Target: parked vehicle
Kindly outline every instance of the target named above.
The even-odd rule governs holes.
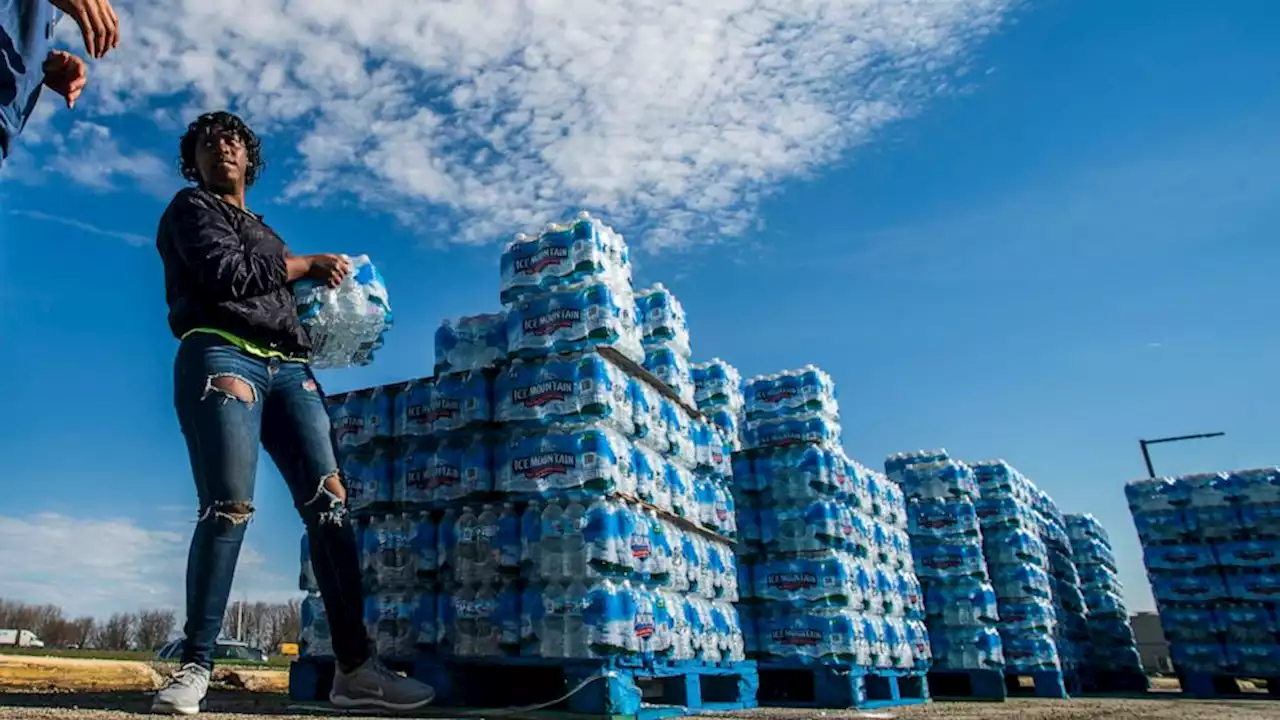
[[[243,642],[223,639],[216,642],[212,660],[236,663],[266,663],[269,655],[262,649],[252,647]],[[183,638],[179,638],[168,643],[158,651],[157,658],[161,660],[178,660],[181,655]]]
[[[46,644],[41,640],[31,631],[27,630],[5,629],[0,629],[0,647],[43,648]]]

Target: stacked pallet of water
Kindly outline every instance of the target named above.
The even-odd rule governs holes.
[[[996,595],[983,551],[983,535],[977,514],[978,488],[971,467],[949,458],[945,450],[895,454],[885,460],[886,473],[899,483],[906,502],[910,546],[924,594],[926,618],[933,657],[932,681],[935,694],[1003,697],[1005,690],[1003,673],[1005,662],[1001,636],[997,628],[998,612]]]
[[[1090,689],[1134,691],[1147,689],[1149,683],[1143,669],[1135,637],[1117,577],[1117,568],[1109,536],[1092,514],[1067,514],[1066,519],[1067,531],[1072,547],[1074,560],[1080,576],[1086,610],[1087,651],[1082,676]]]
[[[897,486],[849,459],[840,445],[839,410],[832,378],[818,368],[810,367],[752,379],[745,384],[743,451],[735,455],[735,491],[750,590],[742,610],[756,633],[750,652],[761,660],[761,704],[819,707],[870,706],[924,701],[928,694],[922,678],[931,662],[921,596],[907,539],[904,498]]]
[[[1217,695],[1237,690],[1237,678],[1280,677],[1280,639],[1278,618],[1280,591],[1280,467],[1194,475],[1170,479],[1144,479],[1127,484],[1126,494],[1143,549],[1144,559],[1174,663],[1187,692],[1200,695]]]
[[[366,620],[381,656],[435,684],[445,705],[514,704],[558,698],[587,676],[604,675],[602,686],[570,697],[568,710],[633,715],[640,707],[637,677],[667,677],[671,696],[653,702],[726,710],[754,704],[755,668],[744,661],[744,639],[736,609],[738,574],[730,541],[736,531],[727,441],[695,410],[687,328],[676,299],[661,287],[635,296],[628,253],[622,238],[598,221],[582,215],[578,220],[511,243],[502,256],[502,312],[445,323],[436,335],[436,377],[331,398],[331,411],[352,511],[360,519],[367,597]],[[313,596],[307,605],[304,652],[310,658],[323,652],[324,618]],[[540,689],[551,698],[501,695],[515,687]]]
[[[981,498],[978,502],[978,514],[983,533],[983,547],[999,606],[999,627],[1008,675],[1030,675],[1037,679],[1037,695],[1064,696],[1068,679],[1064,675],[1057,641],[1058,622],[1053,579],[1050,574],[1049,551],[1040,534],[1045,512],[1037,511],[1037,505],[1053,514],[1057,509],[1045,507],[1046,499],[1032,481],[1003,460],[973,463],[973,468]]]
[[[1048,495],[1037,488],[1032,503],[1034,518],[1040,538],[1046,547],[1052,599],[1056,616],[1055,639],[1063,673],[1069,687],[1078,688],[1086,665],[1090,640],[1086,618],[1086,608],[1079,572],[1074,559],[1072,545],[1068,532],[1066,517]]]

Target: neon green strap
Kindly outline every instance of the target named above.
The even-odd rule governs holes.
[[[306,360],[289,356],[281,352],[265,348],[224,331],[212,328],[194,328],[183,335],[180,339],[184,340],[196,333],[211,334],[221,338],[248,354],[267,359],[276,358],[290,362],[305,363]]]

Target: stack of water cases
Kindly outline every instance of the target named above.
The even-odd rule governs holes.
[[[924,618],[923,600],[908,542],[904,495],[896,485],[848,458],[842,448],[838,406],[833,381],[824,371],[811,367],[751,379],[744,385],[743,451],[735,455],[735,487],[746,567],[743,580],[751,586],[743,610],[755,631],[750,653],[761,659],[761,704],[767,704],[765,684],[771,668],[826,666],[851,670],[843,676],[877,675],[891,678],[916,677],[920,689],[931,658]],[[906,702],[923,700],[922,689],[910,696],[905,690],[895,700]],[[869,699],[854,688],[854,705]]]
[[[1089,649],[1089,637],[1084,596],[1081,587],[1081,578],[1074,559],[1073,548],[1068,531],[1066,517],[1048,495],[1033,485],[1033,520],[1047,552],[1052,600],[1056,619],[1055,642],[1064,676],[1071,685],[1077,687],[1087,662],[1087,653]]]
[[[1280,600],[1280,467],[1137,481],[1127,484],[1126,495],[1144,552],[1144,558],[1172,658],[1186,690],[1202,695],[1225,691],[1235,677],[1280,677],[1280,643],[1277,639],[1277,604]]]
[[[696,410],[687,331],[679,304],[663,287],[635,296],[627,248],[620,235],[586,215],[531,237],[518,237],[502,254],[502,311],[444,323],[437,334],[435,377],[331,398],[331,413],[352,511],[361,522],[368,608],[366,619],[381,655],[389,660],[480,659],[504,666],[547,660],[616,661],[631,667],[722,666],[744,659],[744,639],[735,608],[739,579],[730,540],[736,532],[727,442]],[[304,655],[331,653],[304,541]]]
[[[1079,574],[1086,612],[1084,641],[1087,647],[1082,675],[1087,684],[1101,690],[1142,690],[1149,684],[1143,670],[1136,640],[1117,576],[1117,567],[1108,533],[1092,514],[1068,514],[1065,519],[1075,564]],[[1066,619],[1074,624],[1076,615],[1072,612]]]
[[[736,368],[722,360],[715,358],[708,362],[691,365],[697,408],[718,431],[733,452],[741,451],[741,429],[743,420],[744,404],[740,374]]]
[[[971,467],[949,458],[945,450],[894,454],[885,460],[886,474],[899,484],[906,500],[910,545],[923,591],[926,620],[933,653],[935,674],[983,672],[1002,673],[1005,663],[998,621],[997,599],[983,550],[983,531],[977,514],[978,488]],[[1003,678],[997,677],[987,692],[960,689],[953,692],[1003,695]]]
[[[1021,675],[1062,675],[1062,663],[1057,644],[1057,615],[1048,549],[1040,534],[1044,513],[1036,509],[1048,501],[1028,478],[1003,460],[973,463],[980,496],[977,507],[983,534],[983,548],[998,603],[999,626],[1007,673]]]

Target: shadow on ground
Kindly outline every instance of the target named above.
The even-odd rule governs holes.
[[[81,710],[100,710],[131,713],[145,713],[149,710],[154,692],[88,692],[82,693],[0,692],[0,708],[51,708]],[[205,712],[258,715],[272,715],[285,714],[290,704],[288,697],[283,695],[243,691],[221,690],[211,690],[206,701]]]

